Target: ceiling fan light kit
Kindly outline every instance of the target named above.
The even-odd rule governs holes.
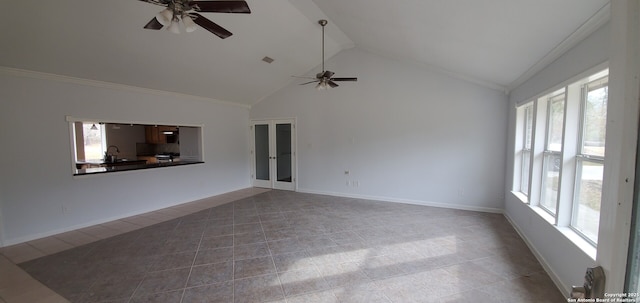
[[[199,26],[223,39],[232,35],[232,33],[198,13],[237,13],[250,14],[251,12],[246,1],[237,0],[223,1],[159,0],[138,0],[140,1],[166,7],[144,26],[145,29],[158,30],[166,27],[168,31],[176,34],[180,33],[180,21],[182,21],[184,28],[187,33],[193,32]]]
[[[167,8],[167,9],[164,10],[160,12],[156,15],[156,20],[157,18],[158,22],[164,26],[166,26],[170,24],[174,16],[173,11]]]
[[[324,39],[325,35],[324,31],[325,27],[329,22],[323,19],[317,22],[322,26],[322,72],[318,73],[315,78],[307,77],[299,77],[304,78],[314,79],[315,80],[300,84],[301,85],[305,85],[313,83],[318,83],[315,87],[318,91],[326,90],[340,86],[336,82],[345,81],[349,81],[353,82],[357,81],[357,77],[340,78],[336,78],[332,77],[335,73],[331,71],[325,70],[324,62],[325,60]]]
[[[182,16],[182,20],[184,27],[185,25],[185,31],[189,33],[194,31],[197,29],[197,25],[195,24],[193,20],[189,15],[185,14]]]
[[[169,31],[173,33],[178,34],[180,33],[179,24],[179,20],[178,22],[177,18],[173,20],[167,29]]]

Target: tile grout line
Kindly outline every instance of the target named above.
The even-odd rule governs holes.
[[[209,224],[209,219],[211,215],[212,211],[212,207],[208,212],[207,216],[206,223],[201,233],[199,243],[192,261],[192,263],[189,269],[189,273],[185,282],[182,293],[181,297],[180,302],[181,303],[183,302],[186,291],[188,284],[190,278],[201,246],[205,231]],[[177,226],[180,226],[181,221]]]
[[[3,246],[0,254],[15,265],[51,255],[53,254],[96,242],[126,233],[131,232],[156,224],[173,220],[174,219],[208,209],[210,214],[212,212],[211,208],[226,204],[263,193],[264,192],[257,192],[248,187],[247,192],[235,198],[231,197],[225,197],[224,201],[216,202],[214,206],[209,206],[201,208],[202,204],[197,210],[179,211],[184,213],[175,218],[168,218],[162,219],[150,225],[146,226],[124,220],[131,217],[111,221],[86,227],[87,228],[99,226],[115,233],[107,236],[91,234],[81,229],[71,230],[67,232],[78,232],[91,240],[89,242],[77,245],[64,240],[57,235],[31,240],[34,241],[44,239],[54,239],[61,243],[68,244],[70,247],[54,253],[49,253],[33,245],[27,241],[16,245],[23,244],[25,248],[37,253],[39,256],[18,262],[14,262],[15,258],[9,258],[6,254],[6,250]],[[125,223],[136,228],[129,230],[121,230],[104,225],[116,222]],[[204,235],[204,229],[191,267],[189,275],[187,278],[187,284],[198,252]],[[144,279],[139,282],[128,301],[129,302],[132,300],[135,293],[139,288],[144,280]],[[89,289],[94,286],[97,280],[90,284]],[[183,289],[182,297],[184,297],[186,286]],[[0,297],[4,303],[4,297]],[[235,284],[232,279],[232,286]],[[176,208],[174,206],[168,208]],[[236,295],[233,292],[232,296]]]
[[[269,255],[271,259],[274,270],[279,283],[282,294],[283,297],[285,301],[289,301],[287,299],[286,293],[285,295],[283,284],[277,269],[273,255],[269,244],[267,240],[266,241],[266,236],[263,225],[262,224],[262,219],[258,214],[258,218],[262,233],[265,240],[266,245],[269,250]],[[256,213],[258,213],[257,211],[257,207],[256,209]]]

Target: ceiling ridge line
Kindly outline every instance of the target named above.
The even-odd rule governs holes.
[[[144,93],[165,96],[172,96],[192,99],[196,99],[202,101],[217,103],[223,105],[235,106],[250,109],[250,105],[243,104],[206,97],[162,90],[147,88],[99,80],[95,80],[62,75],[31,70],[0,66],[0,74],[37,79],[76,84],[95,87],[126,91],[140,93]]]
[[[607,3],[602,7],[587,20],[583,23],[573,32],[538,61],[534,64],[515,80],[513,82],[506,86],[508,92],[518,87],[534,76],[539,72],[585,39],[590,35],[600,28],[610,20],[610,3]]]
[[[429,70],[433,72],[440,73],[448,76],[452,78],[468,82],[482,87],[491,89],[496,90],[508,95],[508,91],[507,87],[493,82],[480,79],[476,77],[471,76],[461,73],[453,71],[428,63],[393,55],[386,54],[378,51],[363,47],[361,47],[356,44],[355,48],[369,53],[396,61],[406,64],[409,63],[413,63],[421,68]]]

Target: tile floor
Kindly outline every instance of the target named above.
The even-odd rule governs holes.
[[[32,276],[71,302],[401,302],[566,302],[566,298],[558,290],[524,243],[502,215],[279,191],[269,191],[184,215],[172,218],[153,218],[161,222],[107,238],[110,227],[104,224],[94,232],[103,234],[106,238],[62,251],[67,246],[45,241],[34,241],[27,244],[45,256],[14,257],[13,261]],[[91,240],[69,234],[55,238],[71,245]]]

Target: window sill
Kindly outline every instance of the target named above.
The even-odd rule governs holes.
[[[540,207],[536,206],[530,206],[531,209],[551,225],[557,229],[564,236],[587,255],[595,262],[596,259],[597,249],[584,239],[578,234],[569,227],[559,227],[555,225],[556,218],[550,214]]]
[[[592,245],[584,239],[577,233],[568,227],[559,227],[555,225],[555,218],[547,212],[538,206],[534,206],[528,205],[528,202],[527,196],[526,196],[520,192],[512,191],[511,193],[522,202],[530,207],[529,208],[541,217],[560,232],[561,234],[577,247],[581,250],[595,262],[597,254],[597,248]]]
[[[529,196],[527,196],[521,192],[517,191],[512,191],[511,193],[523,203],[525,204],[529,204],[528,197]]]
[[[546,221],[553,226],[563,235],[570,241],[595,261],[596,257],[597,249],[584,239],[578,234],[569,227],[560,227],[555,225],[556,218],[540,207],[536,206],[532,206],[531,208]]]
[[[557,227],[558,230],[567,238],[571,241],[586,254],[594,260],[595,263],[597,252],[597,248],[592,245],[575,232],[569,227]]]
[[[546,221],[550,224],[557,228],[557,226],[555,226],[556,222],[556,218],[540,207],[538,206],[530,206],[534,212],[535,212],[540,216]]]

